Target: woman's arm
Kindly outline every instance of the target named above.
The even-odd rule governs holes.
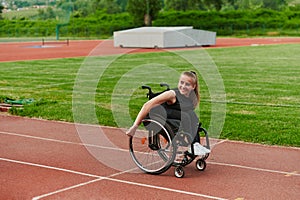
[[[144,118],[145,118],[152,108],[166,102],[170,104],[172,104],[176,102],[176,95],[174,90],[169,90],[153,98],[145,103],[142,107],[138,115],[137,116],[135,121],[133,125],[126,133],[127,135],[132,136],[133,136],[136,130],[141,123]]]

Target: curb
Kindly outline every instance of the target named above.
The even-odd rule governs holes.
[[[15,105],[3,103],[0,103],[0,112],[7,112],[13,107],[21,108],[24,106],[22,105]]]

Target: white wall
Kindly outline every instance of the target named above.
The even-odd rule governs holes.
[[[191,46],[212,45],[216,45],[216,33],[214,32],[193,29],[192,27],[144,27],[140,28],[132,29],[114,32],[114,47],[123,47],[146,48],[163,48],[182,47]]]

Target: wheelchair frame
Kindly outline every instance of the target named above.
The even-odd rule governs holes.
[[[168,119],[166,122],[158,116],[151,118],[145,118],[143,121],[143,125],[146,129],[146,131],[142,131],[138,130],[134,136],[129,138],[129,148],[131,157],[137,166],[145,173],[157,175],[166,172],[171,166],[175,167],[174,175],[178,178],[184,177],[184,171],[183,167],[193,162],[198,155],[194,155],[193,142],[191,145],[191,152],[183,149],[187,148],[182,143],[185,137],[183,133],[174,133],[174,130],[168,121]],[[160,87],[168,87],[160,93],[153,93],[151,87],[147,86],[142,86],[142,89],[148,89],[147,98],[150,99],[164,92],[169,90],[169,85],[161,82]],[[200,171],[204,171],[206,167],[206,160],[210,154],[200,156],[196,163],[196,168]],[[203,144],[206,148],[210,149],[208,134],[207,130],[201,126],[201,122],[199,122],[197,134],[204,133],[205,141],[205,145]]]

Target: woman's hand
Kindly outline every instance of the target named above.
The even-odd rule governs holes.
[[[132,126],[126,131],[126,135],[130,137],[133,137],[138,127],[138,125],[134,125]]]

